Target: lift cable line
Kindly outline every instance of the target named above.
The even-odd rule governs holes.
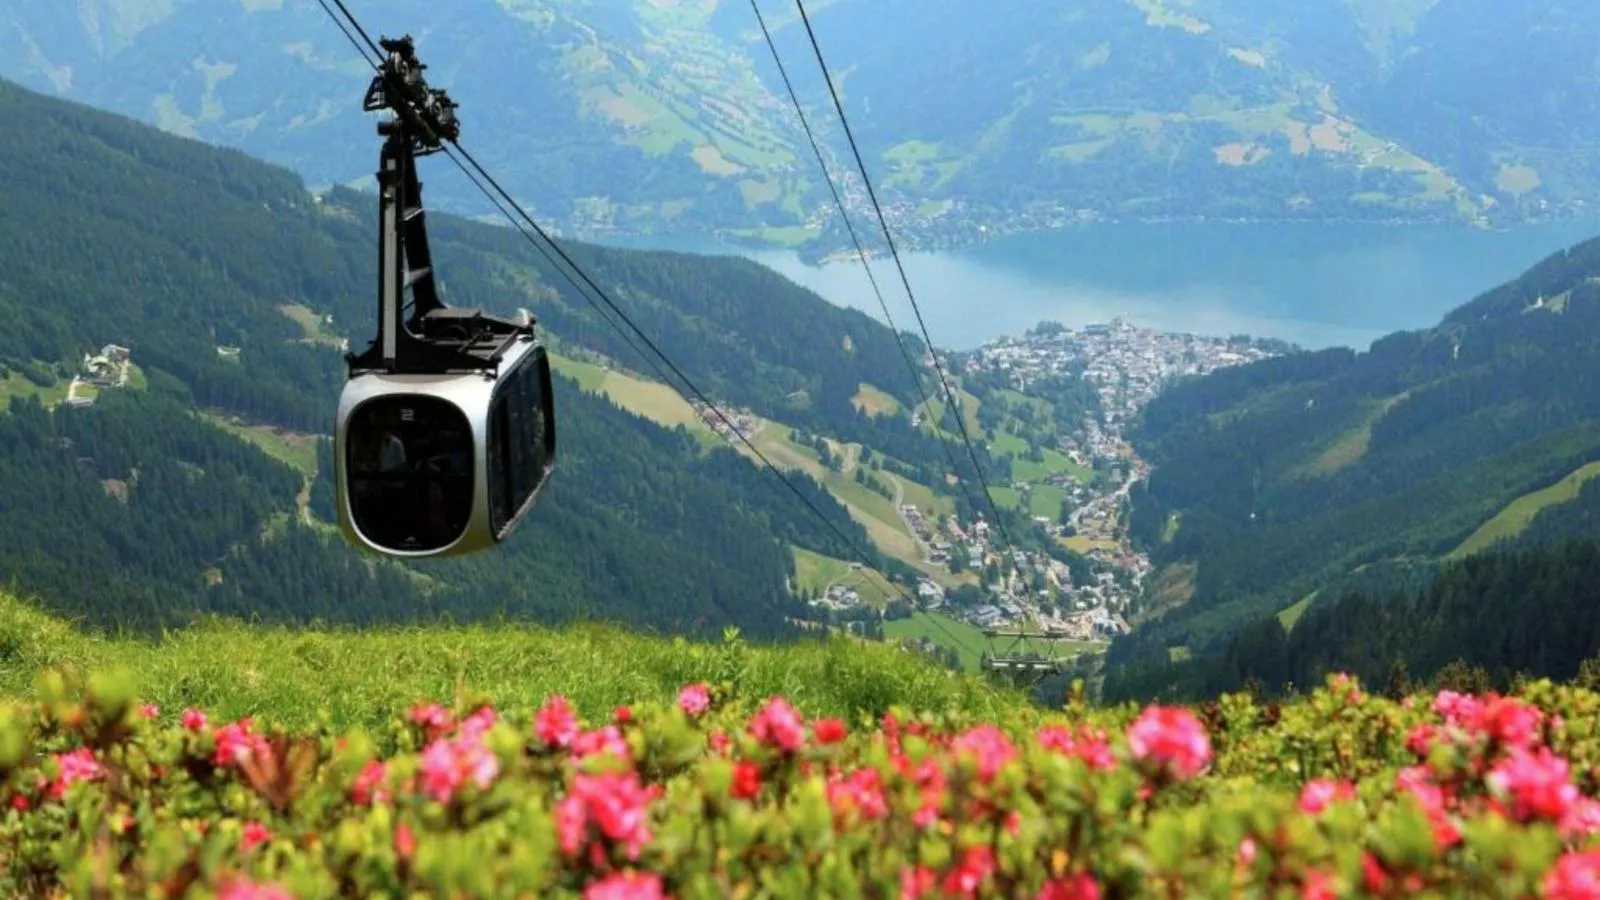
[[[487,182],[554,251],[584,283],[580,285],[566,272],[562,273],[579,293],[589,299],[584,290],[585,286],[627,325],[635,334],[725,426],[762,463],[763,467],[773,473],[795,497],[851,547],[863,564],[871,566],[870,556],[864,552],[846,535],[757,447],[739,430],[719,407],[672,361],[670,357],[623,312],[608,295],[532,218],[464,148],[457,144],[455,149],[473,170]],[[658,368],[658,372],[666,383],[672,384]],[[732,446],[732,442],[725,434],[722,438]],[[532,240],[524,230],[524,237]],[[899,592],[908,599],[904,591]]]
[[[962,408],[957,402],[939,359],[938,351],[929,333],[884,215],[822,53],[802,0],[795,1],[848,142],[850,146],[887,244],[914,312],[948,403],[948,410],[954,415],[990,509],[1007,545],[1015,546],[995,503],[965,422]]]
[[[991,488],[981,466],[963,415],[940,361],[938,352],[927,327],[855,138],[814,30],[802,0],[794,1],[866,189],[875,214],[927,346],[943,391],[967,449],[991,513],[1006,545],[1012,549],[1016,546],[994,500]],[[986,660],[986,668],[997,669],[1036,668],[1028,664],[1030,654],[1017,652],[1030,635],[1025,629],[1016,633],[1011,646],[1005,654]],[[1060,667],[1052,661],[1045,664],[1053,671]]]
[[[603,301],[678,377],[724,424],[798,500],[857,555],[863,565],[872,568],[871,557],[795,486],[793,482],[738,430],[726,416],[610,298],[459,143],[455,134],[447,132],[440,135],[471,165],[471,171],[446,147],[441,148],[517,229],[573,287],[655,370],[664,382],[682,394],[665,374],[593,300],[584,285]],[[577,278],[560,267],[545,248],[537,242],[474,175],[472,169],[493,188],[570,268]],[[367,63],[382,72],[382,63],[374,62],[323,0],[318,1]],[[340,0],[333,0],[358,34],[372,46],[372,40]],[[964,651],[974,652],[966,643],[934,618],[934,623]],[[882,580],[913,608],[917,605],[904,589],[887,578]],[[718,432],[719,436],[732,447],[732,440]]]
[[[561,271],[557,258],[547,249],[535,240],[521,224],[515,220],[502,201],[487,189],[477,176],[454,154],[446,149],[445,154],[457,168],[531,244],[556,271]],[[618,325],[609,312],[580,291],[580,293],[605,323],[612,327],[630,348],[650,366],[663,383],[670,385],[671,381],[663,369],[638,343],[635,339]]]
[[[358,34],[380,62],[384,56],[379,46],[369,35],[356,18],[350,12],[342,0],[332,0],[349,24]],[[333,15],[323,0],[319,0],[325,11],[329,11],[330,16]],[[343,25],[335,15],[335,22],[344,30]],[[358,44],[357,49],[365,58],[365,53]]]
[[[763,468],[771,473],[815,516],[848,546],[862,564],[870,569],[873,565],[871,557],[811,501],[760,449],[756,447],[700,389],[609,297],[493,178],[457,143],[455,148],[477,172],[566,263],[591,291],[611,309],[662,361],[679,379],[761,463]],[[904,588],[879,573],[879,577],[913,609],[917,609],[917,603]],[[933,623],[963,650],[974,652],[967,644],[934,617]],[[578,292],[593,306],[593,301],[578,283],[564,271],[562,273]],[[656,372],[671,387],[672,383],[657,366]],[[727,436],[717,432],[730,447],[734,444]],[[519,228],[525,238],[533,242],[527,232]],[[683,390],[673,387],[682,396]]]
[[[950,466],[950,472],[961,486],[968,503],[977,508],[964,479],[960,478],[959,469],[944,430],[933,414],[932,403],[903,337],[890,312],[861,242],[822,154],[819,144],[796,93],[791,80],[756,0],[750,0],[751,6],[776,66],[824,177],[874,293],[911,376],[913,383],[922,399],[925,412]]]
[[[871,557],[795,485],[792,480],[749,440],[699,388],[609,297],[540,227],[458,143],[456,149],[488,184],[509,203],[529,225],[571,268],[585,284],[581,285],[571,276],[557,267],[577,291],[616,329],[616,324],[597,306],[584,289],[584,285],[604,302],[662,361],[677,377],[725,426],[760,461],[762,468],[770,473],[855,554],[858,560],[870,570],[873,566]],[[879,578],[914,610],[918,604],[903,587],[879,573]],[[652,367],[660,378],[682,396],[685,392],[675,386],[665,372],[630,340],[630,344]],[[970,653],[975,651],[935,618],[934,623],[962,649]],[[512,222],[529,242],[539,246],[513,217]],[[484,186],[464,167],[464,171],[482,191]],[[718,436],[737,450],[728,436],[719,431]],[[628,335],[618,329],[625,339]]]

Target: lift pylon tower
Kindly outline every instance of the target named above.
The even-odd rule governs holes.
[[[983,629],[982,633],[991,643],[997,639],[1010,639],[1005,648],[997,652],[984,652],[980,666],[986,671],[1025,681],[1036,681],[1064,670],[1073,660],[1065,658],[1060,654],[1057,641],[1070,638],[1069,634],[1059,629]]]
[[[369,86],[362,106],[367,112],[390,110],[394,115],[376,126],[379,134],[385,137],[378,173],[380,208],[378,336],[364,353],[347,355],[351,378],[369,372],[432,374],[483,371],[496,375],[500,361],[516,342],[534,338],[534,322],[514,322],[471,310],[449,308],[438,297],[415,159],[435,153],[459,136],[461,125],[446,90],[430,88],[421,75],[427,67],[416,58],[413,40],[408,36],[379,42],[389,55]],[[410,291],[410,304],[402,299]]]

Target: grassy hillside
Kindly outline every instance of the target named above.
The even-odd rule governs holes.
[[[530,710],[551,693],[563,693],[586,717],[603,718],[622,703],[671,700],[683,684],[694,681],[728,682],[740,695],[755,698],[782,693],[821,715],[878,715],[897,704],[932,710],[955,708],[977,715],[999,715],[1026,705],[1026,698],[971,676],[951,675],[914,655],[885,645],[838,637],[775,648],[746,646],[742,642],[700,643],[593,624],[555,629],[507,624],[376,627],[359,631],[334,628],[291,629],[215,619],[150,640],[84,632],[28,603],[0,592],[0,641],[9,661],[0,671],[0,697],[31,697],[37,672],[47,667],[82,675],[100,671],[122,670],[132,691],[171,710],[197,705],[229,719],[248,715],[289,728],[306,729],[325,719],[340,729],[360,726],[375,733],[386,731],[392,716],[421,699],[480,698],[506,710]]]
[[[1551,485],[1518,497],[1481,526],[1465,541],[1446,556],[1451,559],[1461,558],[1487,549],[1497,542],[1512,539],[1523,533],[1541,512],[1550,507],[1570,502],[1577,498],[1583,485],[1600,474],[1600,462],[1588,463]]]
[[[785,471],[804,474],[816,480],[862,525],[873,546],[880,552],[953,586],[971,581],[926,564],[894,499],[881,496],[854,480],[864,444],[832,441],[833,451],[842,461],[837,470],[823,465],[815,449],[795,442],[792,427],[754,416],[755,433],[749,439],[765,458]],[[556,353],[553,364],[557,371],[576,379],[586,391],[602,395],[627,410],[669,428],[684,427],[710,450],[726,444],[680,395],[662,383],[619,369],[609,362],[580,361]],[[873,472],[874,477],[899,490],[900,502],[915,505],[931,514],[947,514],[954,509],[954,501],[925,484],[890,472]],[[896,595],[877,577],[869,589],[872,596]],[[758,466],[758,457],[741,443],[734,440],[735,450]]]

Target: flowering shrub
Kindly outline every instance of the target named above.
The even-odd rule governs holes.
[[[423,701],[397,714],[386,734],[311,729],[293,735],[248,719],[221,721],[201,710],[140,706],[117,678],[95,678],[80,689],[54,674],[42,677],[37,702],[0,707],[0,850],[7,893],[265,898],[361,895],[655,897],[829,896],[1094,898],[1098,897],[1480,895],[1600,899],[1600,694],[1540,681],[1511,696],[1422,695],[1400,703],[1370,696],[1339,675],[1309,697],[1278,707],[1231,695],[1205,707],[1092,710],[1075,701],[1060,715],[1020,711],[1002,723],[895,710],[873,721],[808,716],[782,696],[740,698],[722,685],[686,684],[675,701],[618,707],[605,721],[584,721],[561,695],[518,717],[480,703],[455,710]]]

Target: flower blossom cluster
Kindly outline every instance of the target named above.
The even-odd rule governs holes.
[[[615,706],[604,721],[586,721],[566,695],[552,695],[522,719],[483,703],[460,710],[419,702],[396,723],[388,755],[368,736],[295,738],[246,718],[214,724],[202,709],[184,708],[169,727],[154,706],[128,706],[121,730],[96,730],[107,714],[0,719],[0,747],[25,747],[10,763],[0,754],[9,816],[26,825],[0,831],[0,856],[15,883],[46,884],[118,859],[119,890],[169,893],[192,881],[226,898],[330,897],[350,893],[464,896],[573,894],[594,900],[756,893],[835,894],[856,891],[905,899],[996,896],[1088,900],[1111,896],[1192,896],[1226,883],[1236,895],[1301,897],[1510,894],[1559,900],[1600,899],[1600,804],[1591,794],[1600,766],[1600,740],[1577,741],[1565,723],[1600,711],[1600,698],[1545,689],[1528,697],[1441,692],[1406,705],[1368,696],[1353,679],[1336,676],[1291,716],[1235,698],[1208,711],[1156,704],[1129,714],[1085,710],[990,722],[883,710],[869,717],[808,716],[784,695],[742,701],[702,681],[683,685],[671,702]],[[95,834],[79,835],[67,825],[90,814],[106,824]]]

